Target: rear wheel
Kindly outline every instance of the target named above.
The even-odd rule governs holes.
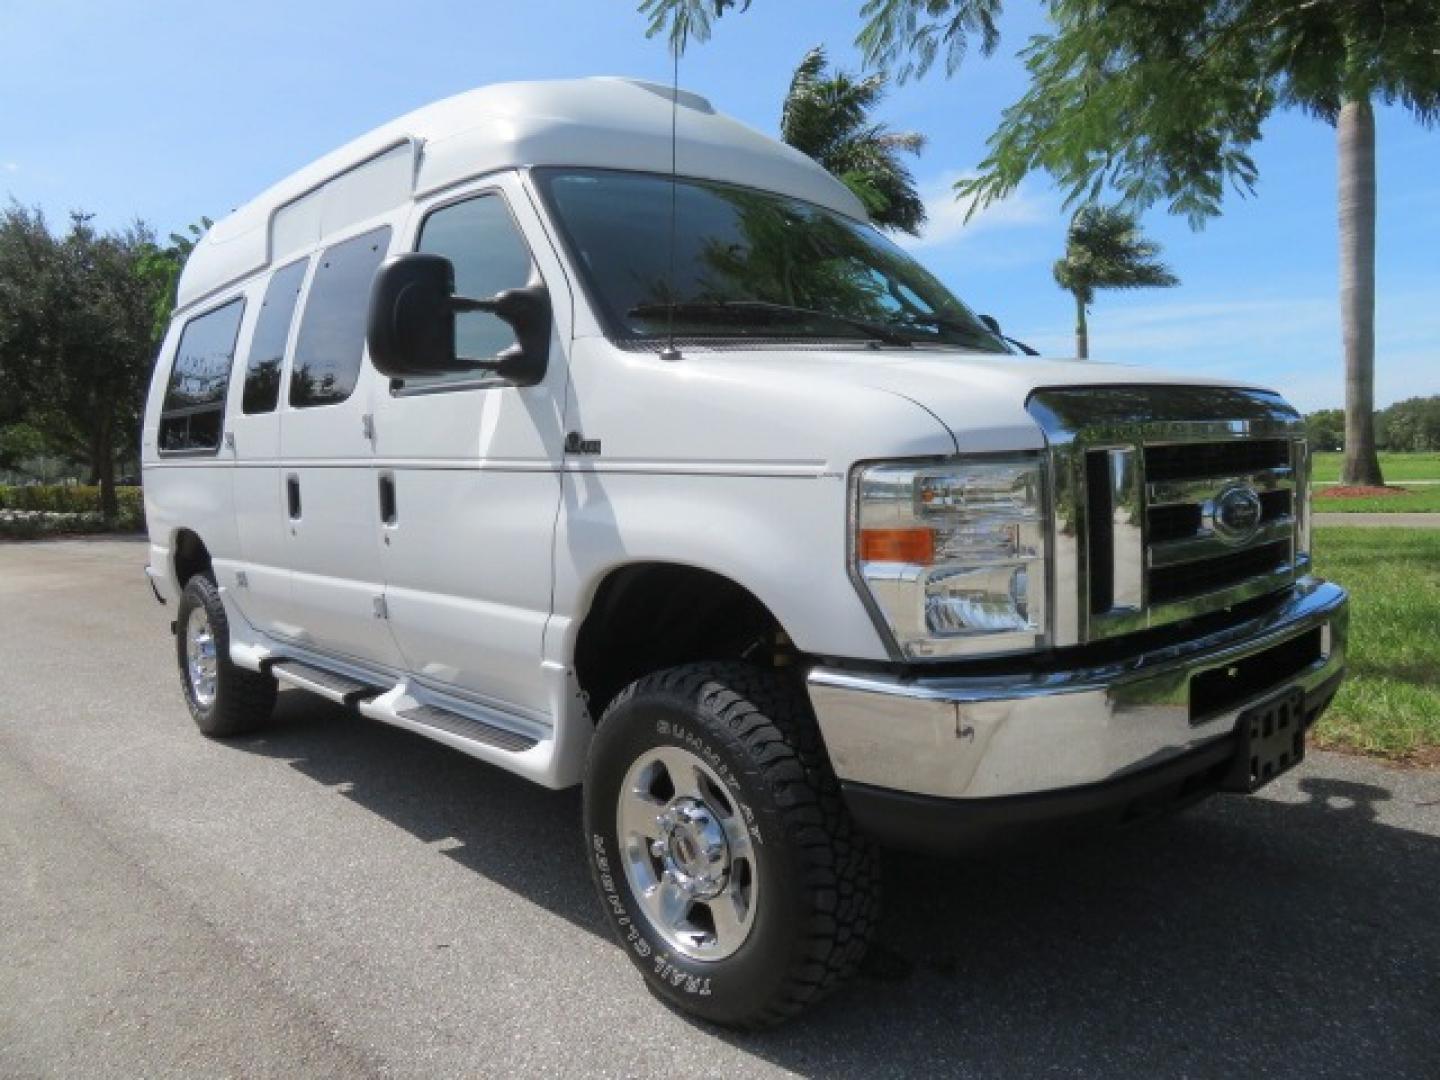
[[[593,876],[614,931],[654,992],[686,1011],[727,1026],[762,1027],[782,1021],[822,997],[854,972],[864,952],[878,912],[878,868],[875,851],[849,819],[808,708],[794,684],[771,671],[736,663],[691,664],[643,678],[622,692],[606,712],[592,744],[586,779],[585,813]]]
[[[272,713],[277,691],[275,680],[268,675],[239,668],[230,661],[228,620],[216,584],[206,572],[194,574],[187,583],[176,612],[177,656],[186,703],[197,726],[206,736],[219,737],[235,735],[251,730],[266,721]]]

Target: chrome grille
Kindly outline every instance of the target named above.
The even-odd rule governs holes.
[[[1145,477],[1147,595],[1151,604],[1169,603],[1225,589],[1265,575],[1285,572],[1292,564],[1295,520],[1293,441],[1274,439],[1245,442],[1148,444],[1143,450]],[[1215,530],[1216,502],[1223,493],[1237,490],[1255,493],[1258,512],[1254,532],[1238,543]]]
[[[1256,391],[1197,387],[1107,387],[1037,391],[1028,407],[1045,432],[1049,443],[1055,645],[1094,641],[1207,613],[1286,587],[1308,570],[1308,531],[1302,517],[1308,464],[1299,416],[1276,395]]]

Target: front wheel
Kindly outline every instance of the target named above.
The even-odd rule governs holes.
[[[740,1027],[768,1027],[798,1013],[852,975],[864,953],[879,909],[878,863],[872,846],[851,823],[810,713],[795,685],[777,673],[734,662],[686,665],[643,678],[626,689],[607,710],[591,746],[585,789],[585,821],[594,881],[620,943],[655,992],[685,1011],[715,1022]]]
[[[193,575],[187,582],[177,609],[176,633],[177,656],[186,703],[198,728],[207,736],[223,737],[241,734],[262,724],[271,715],[277,694],[276,682],[270,675],[240,669],[230,660],[228,619],[217,586],[206,572]]]

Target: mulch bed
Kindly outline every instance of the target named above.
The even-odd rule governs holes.
[[[1408,489],[1402,487],[1390,486],[1377,487],[1371,486],[1341,486],[1337,485],[1317,488],[1316,495],[1326,498],[1365,498],[1384,497],[1408,494]]]

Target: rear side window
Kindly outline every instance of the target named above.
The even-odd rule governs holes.
[[[276,271],[267,288],[252,340],[246,371],[242,399],[242,409],[245,414],[261,414],[273,411],[278,403],[282,367],[285,349],[308,262],[302,259]]]
[[[238,298],[225,305],[190,320],[182,331],[162,406],[159,428],[159,451],[173,453],[217,450],[220,444],[226,395],[244,303]]]
[[[289,402],[292,407],[301,408],[335,404],[348,399],[358,380],[364,347],[367,304],[373,276],[388,249],[391,227],[385,226],[330,247],[319,258],[301,321],[290,380]]]

